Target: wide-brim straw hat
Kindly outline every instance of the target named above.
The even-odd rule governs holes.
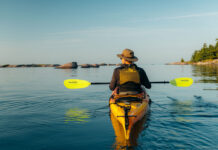
[[[138,58],[134,56],[134,52],[132,50],[128,49],[124,49],[122,53],[123,54],[117,54],[118,57],[122,59],[123,58],[128,61],[133,62],[139,61],[138,60]]]

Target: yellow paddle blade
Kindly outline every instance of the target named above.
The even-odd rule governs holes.
[[[183,78],[177,78],[173,80],[170,81],[170,85],[171,84],[178,87],[188,87],[192,85],[193,81],[193,79],[191,78],[185,77],[181,77]]]
[[[68,79],[64,81],[64,84],[66,88],[73,89],[77,89],[84,88],[88,87],[91,83],[85,80],[73,79]]]

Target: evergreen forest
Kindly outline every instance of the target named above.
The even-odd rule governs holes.
[[[191,58],[191,62],[197,62],[201,61],[208,60],[218,59],[218,39],[216,39],[216,43],[215,45],[211,45],[210,43],[209,47],[206,43],[204,43],[202,48],[200,50],[196,50],[193,54]]]

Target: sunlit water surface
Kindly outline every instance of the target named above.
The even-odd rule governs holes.
[[[121,143],[116,142],[116,138],[109,114],[108,100],[111,93],[107,85],[99,85],[91,86],[85,89],[72,90],[64,88],[63,80],[73,78],[97,82],[110,81],[114,67],[105,67],[84,69],[80,68],[76,70],[62,70],[51,68],[0,68],[0,150],[49,150],[72,149],[114,149],[118,148],[123,149],[191,149],[218,149],[218,68],[217,66],[204,67],[194,66],[177,66],[155,65],[144,65],[143,67],[146,71],[148,76],[151,81],[158,81],[169,80],[179,77],[192,77],[196,82],[190,87],[182,88],[172,86],[168,84],[164,85],[160,84],[152,85],[152,90],[147,90],[152,100],[150,111],[142,125],[142,130],[140,131],[135,143],[131,146],[127,147]]]

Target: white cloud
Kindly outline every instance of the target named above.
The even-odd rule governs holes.
[[[189,18],[204,17],[214,16],[218,15],[218,12],[208,12],[210,13],[205,13],[193,14],[181,16],[167,17],[161,19],[167,20],[171,20],[172,18],[172,20],[177,19]]]
[[[157,18],[145,19],[148,21],[156,21],[167,20],[171,20],[186,19],[191,18],[204,17],[217,16],[218,14],[218,12],[207,12],[209,13],[204,13],[194,14],[179,16],[173,16],[163,17]]]

